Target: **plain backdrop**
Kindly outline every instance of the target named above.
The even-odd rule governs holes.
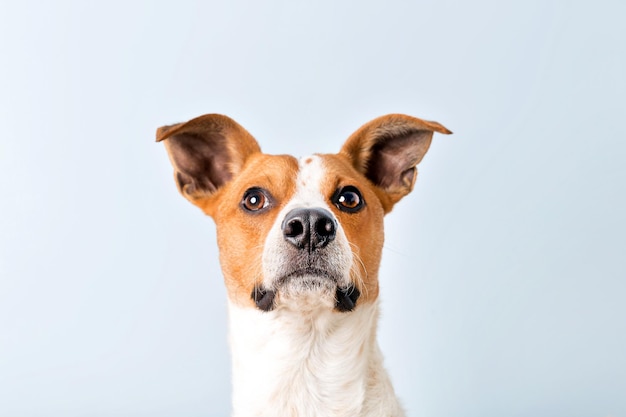
[[[0,10],[0,417],[149,416],[226,416],[230,409],[230,362],[227,339],[226,297],[218,264],[213,221],[178,195],[163,145],[154,143],[156,127],[214,112],[230,115],[255,135],[266,152],[300,155],[334,151],[362,124],[384,113],[401,112],[440,122],[455,132],[452,136],[437,135],[421,166],[416,189],[386,218],[386,242],[381,273],[382,309],[379,338],[395,388],[410,416],[454,417],[527,416],[626,417],[626,4],[622,1],[282,1],[106,1],[1,1]]]

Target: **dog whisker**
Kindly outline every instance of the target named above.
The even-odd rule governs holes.
[[[363,278],[359,272],[354,270],[354,267],[360,265],[364,275],[367,279],[368,275],[367,269],[359,254],[361,249],[355,244],[349,241],[350,246],[355,248],[351,250],[353,257],[357,262],[353,263],[353,266],[350,271],[351,278],[357,280],[361,288],[363,288],[366,296],[370,295],[366,282]]]
[[[408,257],[409,255],[409,254],[399,249],[392,247],[387,244],[384,244],[383,247],[384,250],[387,250],[403,257]]]

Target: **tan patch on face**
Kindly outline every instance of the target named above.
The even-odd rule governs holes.
[[[236,304],[254,306],[251,296],[255,284],[262,281],[262,256],[265,240],[280,211],[293,195],[296,187],[295,182],[298,170],[297,160],[290,156],[280,156],[257,154],[248,159],[242,171],[220,191],[217,206],[213,208],[213,216],[216,223],[220,260],[229,297]],[[269,200],[269,206],[257,212],[246,211],[241,205],[245,192],[254,187],[265,191]]]
[[[266,239],[272,227],[276,224],[278,215],[295,194],[298,174],[298,161],[290,156],[277,156],[258,154],[249,158],[240,174],[220,190],[211,211],[216,223],[221,265],[228,294],[231,301],[243,306],[254,306],[251,294],[256,284],[263,282],[262,258]],[[366,178],[352,167],[347,158],[341,155],[320,155],[326,172],[319,187],[321,194],[343,229],[353,254],[350,277],[361,293],[357,304],[374,301],[378,296],[378,272],[384,239],[383,226],[384,211],[376,188],[372,186]],[[331,200],[337,190],[348,185],[358,188],[367,204],[358,213],[347,213],[336,207]],[[245,192],[254,187],[265,190],[269,199],[269,207],[258,212],[247,212],[241,205]]]
[[[366,178],[352,167],[347,158],[341,155],[321,155],[327,174],[321,186],[322,195],[326,198],[331,209],[341,225],[350,244],[354,258],[352,267],[351,278],[361,293],[361,297],[356,304],[376,300],[379,291],[378,278],[378,273],[384,240],[383,220],[384,212],[379,195],[377,195],[376,190]],[[340,210],[330,201],[335,191],[346,186],[354,186],[360,191],[365,201],[365,207],[356,213],[350,213]]]

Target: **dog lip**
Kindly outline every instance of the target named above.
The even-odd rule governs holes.
[[[261,285],[255,285],[252,292],[251,296],[256,305],[260,310],[265,311],[269,311],[273,310],[275,306],[274,301],[276,295],[275,291],[266,289]]]
[[[345,288],[337,288],[335,300],[336,300],[335,308],[340,312],[348,312],[352,311],[355,307],[358,300],[360,296],[360,291],[353,284]]]
[[[277,280],[277,285],[280,285],[287,281],[291,279],[303,277],[307,276],[311,276],[328,279],[336,283],[338,282],[338,278],[334,275],[325,270],[321,269],[313,268],[305,268],[301,269],[297,269],[289,272],[284,275]]]

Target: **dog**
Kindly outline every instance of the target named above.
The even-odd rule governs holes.
[[[180,194],[215,220],[220,261],[227,290],[233,390],[232,396],[233,416],[363,417],[400,416],[404,414],[385,369],[376,338],[379,309],[379,288],[378,273],[384,239],[383,218],[399,200],[413,190],[417,175],[417,166],[429,148],[434,132],[452,133],[439,123],[400,114],[389,114],[366,123],[350,136],[337,154],[318,154],[298,159],[288,155],[264,155],[254,137],[231,118],[217,114],[207,114],[183,123],[161,127],[157,131],[157,141],[164,143],[174,170],[174,178]]]

